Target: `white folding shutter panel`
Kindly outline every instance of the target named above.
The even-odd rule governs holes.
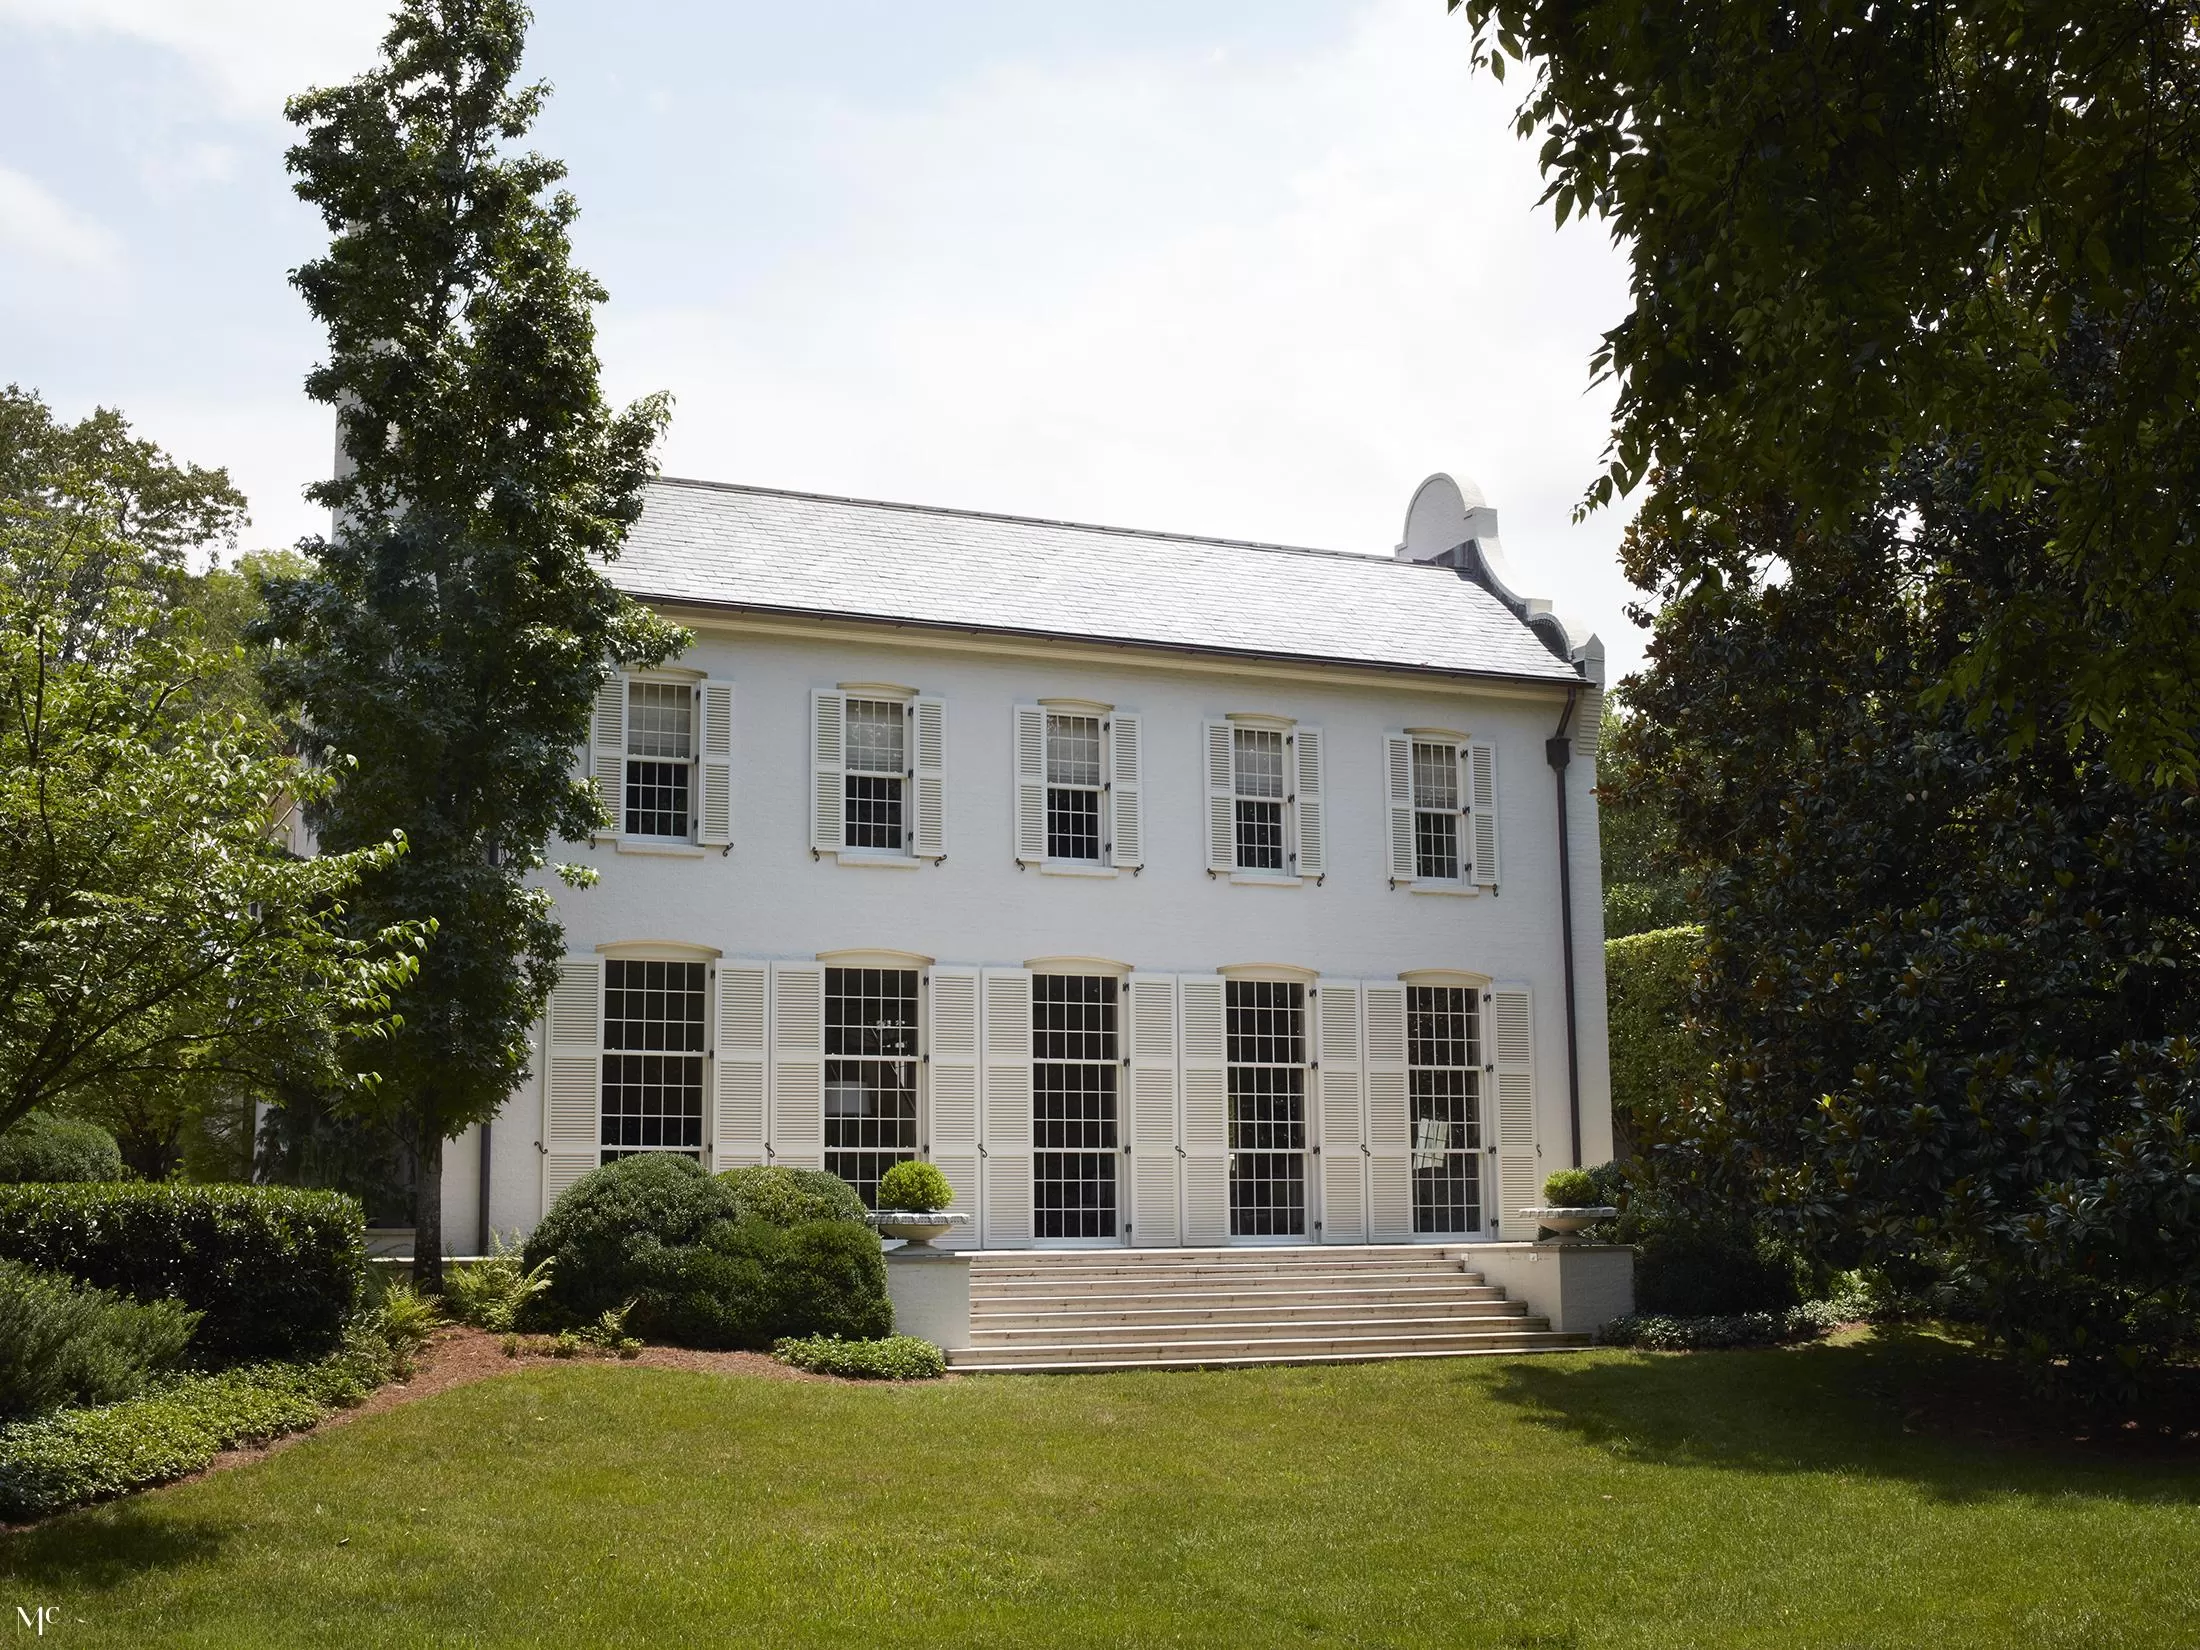
[[[1299,875],[1319,878],[1326,872],[1326,845],[1323,761],[1325,740],[1321,728],[1301,725],[1294,732],[1295,768],[1296,849],[1295,868]]]
[[[1488,744],[1473,744],[1468,747],[1468,790],[1470,799],[1474,863],[1474,881],[1477,885],[1495,887],[1499,881],[1499,850],[1494,747]]]
[[[1212,871],[1225,872],[1235,870],[1235,801],[1233,729],[1226,723],[1209,722],[1202,725],[1208,813],[1207,867]]]
[[[1112,714],[1109,725],[1111,828],[1110,863],[1119,868],[1138,868],[1143,864],[1142,788],[1142,724],[1139,715],[1119,712]]]
[[[813,690],[811,706],[811,845],[814,852],[839,852],[844,846],[845,695],[835,691]]]
[[[544,1033],[542,1145],[542,1206],[545,1213],[565,1190],[600,1163],[600,1089],[602,1066],[601,960],[592,954],[567,956],[548,1005]]]
[[[1018,705],[1014,713],[1015,796],[1016,816],[1015,854],[1019,863],[1042,863],[1047,857],[1047,827],[1045,747],[1046,711],[1037,705]]]
[[[1413,800],[1413,740],[1405,735],[1389,735],[1386,739],[1386,763],[1389,833],[1389,876],[1394,883],[1413,880],[1417,870],[1415,822]]]
[[[594,787],[612,823],[603,834],[616,835],[623,829],[626,746],[627,677],[617,671],[597,690],[591,719],[590,768]]]
[[[1171,1247],[1181,1242],[1179,1148],[1177,1106],[1178,1079],[1176,977],[1168,974],[1134,973],[1128,978],[1122,1020],[1127,1050],[1130,1240],[1137,1247]]]
[[[935,698],[920,698],[912,704],[913,744],[913,853],[918,857],[940,859],[946,856],[944,833],[946,772],[945,757],[945,702]]]
[[[1485,1069],[1495,1089],[1495,1131],[1497,1150],[1497,1223],[1504,1236],[1516,1240],[1532,1240],[1535,1224],[1522,1218],[1519,1210],[1542,1204],[1535,1122],[1532,997],[1526,984],[1499,984],[1486,995],[1484,1036],[1490,1057]]]
[[[730,680],[706,679],[697,688],[697,705],[700,712],[698,842],[703,845],[723,847],[731,844],[732,776],[732,745],[734,686]]]
[[[1020,968],[984,971],[983,1159],[981,1176],[983,1241],[987,1248],[1028,1246],[1033,1240],[1033,1023],[1031,975]]]
[[[955,1207],[968,1213],[970,1222],[953,1230],[942,1245],[976,1245],[982,1220],[979,1095],[979,970],[966,967],[933,967],[927,974],[927,1018],[924,1047],[930,1104],[928,1154],[953,1188]]]
[[[1313,1014],[1319,1105],[1319,1178],[1322,1202],[1321,1239],[1331,1243],[1358,1243],[1366,1240],[1365,1189],[1366,1172],[1360,1019],[1361,987],[1357,981],[1322,979],[1315,989]]]
[[[1364,988],[1365,1057],[1368,1127],[1369,1238],[1376,1242],[1401,1242],[1413,1237],[1410,1124],[1408,1098],[1407,991],[1403,984],[1370,982]]]
[[[794,1167],[823,1168],[824,1147],[824,968],[814,964],[779,963],[771,965],[772,1069],[769,1156],[773,1163]]]
[[[717,1171],[766,1162],[769,1028],[768,1024],[769,968],[766,963],[725,961],[718,965],[718,1019],[715,1053],[715,1097],[713,1169]]]
[[[1195,1246],[1224,1243],[1230,1236],[1229,1160],[1226,1017],[1226,980],[1216,976],[1182,976],[1179,980],[1180,1067],[1182,1111],[1184,1243]]]

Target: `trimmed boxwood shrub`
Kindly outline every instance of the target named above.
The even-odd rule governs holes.
[[[195,1356],[211,1361],[315,1356],[335,1346],[361,1297],[365,1275],[363,1216],[356,1200],[333,1192],[261,1186],[126,1184],[0,1186],[0,1257],[71,1276],[141,1301],[175,1299],[204,1314],[192,1346]]]
[[[932,1163],[920,1160],[909,1160],[893,1164],[881,1178],[878,1194],[878,1207],[883,1210],[929,1213],[947,1209],[953,1202],[954,1192],[944,1173]]]
[[[661,1289],[683,1255],[694,1248],[713,1225],[738,1217],[736,1189],[723,1177],[712,1177],[690,1158],[666,1153],[645,1153],[617,1160],[582,1177],[560,1196],[529,1237],[521,1257],[526,1270],[550,1261],[549,1286],[522,1315],[522,1322],[553,1327],[593,1321],[604,1311],[621,1309],[648,1290]]]
[[[734,1191],[736,1219],[756,1218],[781,1227],[791,1227],[815,1220],[843,1220],[866,1225],[869,1215],[858,1193],[847,1182],[825,1171],[776,1165],[761,1165],[726,1170],[717,1177]]]
[[[1601,1205],[1601,1196],[1597,1181],[1587,1170],[1569,1168],[1555,1171],[1545,1179],[1542,1191],[1545,1205],[1552,1208],[1589,1208]]]
[[[867,1338],[889,1334],[893,1325],[880,1242],[868,1228],[842,1220],[814,1221],[783,1228],[757,1218],[712,1226],[700,1244],[684,1253],[660,1252],[661,1270],[639,1284],[631,1325],[644,1335],[696,1347],[764,1350],[781,1337],[817,1334]]]
[[[95,1123],[32,1112],[0,1135],[0,1183],[120,1182],[124,1175],[124,1165],[114,1136]]]
[[[199,1316],[173,1301],[139,1303],[83,1284],[65,1275],[0,1260],[0,1418],[35,1414],[67,1403],[98,1404],[122,1399],[140,1390],[153,1370],[175,1364],[187,1346]]]
[[[799,1369],[854,1379],[912,1380],[937,1378],[945,1374],[945,1357],[940,1348],[917,1337],[897,1336],[865,1340],[848,1340],[823,1335],[779,1340],[772,1349],[777,1359]]]
[[[1617,1142],[1626,1154],[1640,1154],[1666,1134],[1681,1089],[1699,1082],[1709,1068],[1706,1054],[1684,1027],[1696,961],[1703,948],[1703,929],[1686,925],[1608,940],[1605,947],[1609,1024],[1608,1032],[1612,1105]]]

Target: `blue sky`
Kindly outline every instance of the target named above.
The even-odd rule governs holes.
[[[557,87],[536,142],[570,163],[580,257],[611,289],[600,346],[613,395],[668,388],[677,400],[663,464],[673,474],[1387,553],[1417,481],[1438,468],[1476,479],[1501,512],[1508,553],[1525,584],[1604,639],[1622,671],[1640,656],[1614,554],[1622,519],[1568,520],[1604,445],[1610,397],[1588,385],[1588,354],[1625,306],[1625,265],[1598,228],[1551,229],[1530,147],[1510,136],[1511,92],[1468,73],[1466,29],[1438,0],[1114,0],[1106,7],[854,0],[827,7],[641,0],[613,5],[539,4],[528,69]],[[298,492],[328,464],[331,420],[298,389],[321,341],[284,276],[320,244],[317,219],[287,191],[281,97],[366,66],[385,17],[378,0],[0,0],[0,376],[39,389],[66,415],[115,404],[173,451],[230,469],[253,503],[247,545],[286,543],[323,525]]]

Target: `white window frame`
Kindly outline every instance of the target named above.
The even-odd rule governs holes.
[[[1434,889],[1459,890],[1473,887],[1474,858],[1468,742],[1463,736],[1441,731],[1408,729],[1404,736],[1409,742],[1409,776],[1414,829],[1414,881]],[[1448,877],[1435,876],[1421,869],[1419,825],[1422,814],[1447,814],[1453,822],[1453,874]],[[1419,751],[1422,746],[1439,747],[1448,751],[1452,774],[1453,802],[1447,810],[1424,805],[1421,797]]]
[[[700,678],[669,673],[631,672],[624,674],[624,747],[616,833],[622,841],[640,844],[695,844],[700,823],[701,749],[705,728]],[[641,832],[627,829],[629,814],[626,797],[633,782],[632,769],[638,761],[685,768],[687,826],[678,834]],[[634,698],[636,688],[676,688],[686,695],[688,716],[688,754],[683,762],[635,754]]]
[[[813,857],[833,856],[841,864],[906,868],[945,861],[946,717],[944,701],[898,684],[844,681],[833,688],[814,690],[811,697],[811,848]],[[900,847],[849,846],[849,780],[862,776],[900,781]],[[850,762],[849,709],[856,704],[898,706],[903,717],[902,766],[897,770],[857,768]],[[829,785],[837,798],[830,830],[823,825],[825,804],[819,793]],[[835,731],[828,733],[822,724],[829,718]]]
[[[1291,887],[1324,881],[1327,870],[1323,731],[1321,727],[1281,716],[1235,713],[1204,724],[1202,755],[1207,777],[1208,873],[1246,884]],[[1237,809],[1240,802],[1277,805],[1281,821],[1281,867],[1248,866],[1242,855]],[[1256,795],[1244,791],[1239,739],[1241,733],[1269,734],[1280,740],[1282,760],[1282,791],[1276,795]]]
[[[1014,709],[1012,842],[1018,866],[1064,876],[1113,877],[1126,870],[1135,875],[1144,867],[1141,770],[1143,746],[1141,717],[1108,704],[1080,699],[1051,698],[1018,704]],[[1095,722],[1098,731],[1097,778],[1091,785],[1055,781],[1051,761],[1057,719]],[[1081,790],[1093,796],[1098,849],[1092,858],[1056,855],[1052,817],[1055,792]]]

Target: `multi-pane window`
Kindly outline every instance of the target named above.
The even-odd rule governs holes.
[[[1231,980],[1227,982],[1227,1042],[1232,1233],[1241,1236],[1300,1235],[1305,1233],[1306,1066],[1305,987],[1293,982]]]
[[[695,754],[693,690],[687,685],[633,680],[628,684],[627,745],[624,779],[623,831],[632,836],[686,839],[692,824],[691,796]]]
[[[1457,881],[1461,875],[1462,794],[1459,750],[1453,743],[1416,741],[1412,745],[1412,786],[1416,877],[1424,879]]]
[[[1414,1230],[1420,1233],[1469,1233],[1482,1227],[1479,1003],[1477,993],[1467,988],[1414,986],[1408,991],[1409,1113],[1411,1130]]]
[[[644,1151],[673,1151],[699,1157],[702,1148],[705,1031],[706,969],[703,963],[613,960],[606,963],[601,1098],[601,1161]]]
[[[825,990],[825,1169],[854,1186],[867,1206],[875,1206],[879,1179],[891,1164],[915,1157],[917,1145],[918,975],[914,970],[867,968],[827,968]]]
[[[1102,814],[1105,740],[1099,716],[1048,713],[1045,733],[1047,853],[1050,859],[1098,863],[1102,856]]]
[[[1233,728],[1235,863],[1242,870],[1283,872],[1287,867],[1285,840],[1286,768],[1287,759],[1286,736],[1281,730],[1241,727]]]
[[[1118,1049],[1116,983],[1105,977],[1036,975],[1033,979],[1034,1212],[1036,1237],[1110,1239],[1117,1235]]]
[[[907,710],[899,701],[850,699],[846,702],[845,843],[848,848],[901,852],[906,850]]]

